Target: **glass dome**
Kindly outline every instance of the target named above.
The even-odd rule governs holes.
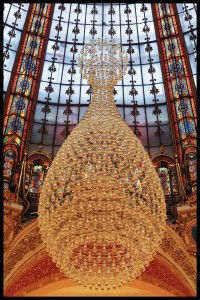
[[[159,146],[163,145],[168,153],[172,154],[172,144],[166,103],[166,99],[154,26],[151,3],[144,4],[102,3],[92,4],[62,3],[55,6],[43,69],[29,150],[34,150],[38,144],[42,144],[45,151],[54,156],[65,139],[83,116],[91,100],[92,89],[82,77],[78,69],[78,53],[84,44],[89,44],[91,39],[103,38],[113,39],[125,48],[129,56],[129,62],[128,71],[118,83],[113,90],[117,107],[126,122],[141,141],[148,153],[152,156],[159,152]]]
[[[41,185],[50,161],[56,156],[58,150],[68,136],[80,121],[87,110],[94,94],[92,88],[79,72],[78,59],[80,50],[92,40],[116,40],[128,55],[128,67],[127,72],[113,88],[113,93],[118,111],[135,134],[139,138],[158,172],[162,167],[166,167],[166,176],[160,179],[165,186],[168,181],[166,196],[169,214],[173,213],[173,205],[186,197],[184,186],[192,186],[195,191],[196,166],[191,174],[187,172],[189,155],[196,153],[197,134],[196,125],[197,118],[196,109],[196,65],[197,27],[196,22],[197,4],[183,3],[128,3],[54,3],[14,4],[4,3],[4,83],[5,107],[4,130],[4,148],[5,172],[8,176],[9,182],[13,180],[17,182],[20,177],[21,165],[24,158],[24,153],[28,153],[27,172],[31,170],[30,164],[32,152],[42,151],[47,160],[40,172],[42,177],[38,179]],[[6,151],[12,149],[17,164],[13,164],[14,158],[8,158]],[[31,176],[28,172],[27,177],[24,182],[29,183]],[[5,186],[10,186],[6,181]]]

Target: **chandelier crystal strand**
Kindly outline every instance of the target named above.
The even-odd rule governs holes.
[[[110,44],[106,39],[102,43],[99,38],[96,44],[92,40],[89,48],[86,44],[79,58],[80,73],[83,66],[83,76],[93,88],[92,101],[82,119],[60,148],[45,178],[40,198],[38,214],[40,231],[49,253],[56,264],[64,273],[68,277],[80,284],[91,289],[115,289],[138,277],[145,269],[153,258],[164,234],[166,222],[166,208],[164,194],[157,174],[148,155],[140,142],[127,125],[118,111],[114,102],[113,89],[127,69],[128,57],[122,54],[120,45],[116,45],[113,39]]]

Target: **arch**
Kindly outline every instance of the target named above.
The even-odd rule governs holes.
[[[51,162],[51,157],[39,147],[38,146],[38,150],[30,152],[28,156],[27,157],[26,164],[25,185],[26,185],[25,189],[28,189],[27,193],[35,194],[39,194],[44,178],[46,172]]]
[[[38,204],[40,192],[46,173],[51,163],[52,159],[46,152],[42,150],[42,146],[38,146],[38,150],[33,151],[29,153],[27,157],[25,162],[22,183],[24,194],[23,196],[25,208],[23,212],[23,218],[26,219],[28,215],[29,216],[35,218],[37,215]]]
[[[174,158],[173,160],[172,156],[164,154],[160,154],[162,155],[157,155],[152,158],[152,162],[154,166],[159,166],[159,164],[162,160],[163,161],[167,164],[170,165],[174,165],[175,163]]]
[[[171,192],[170,180],[169,167],[165,162],[164,164],[160,164],[160,165],[157,170],[158,175],[163,189],[164,195],[171,195],[172,191]]]
[[[82,287],[78,287],[73,285],[70,280],[66,279],[55,282],[51,283],[29,293],[25,295],[28,296],[83,296],[164,296],[174,296],[174,294],[150,283],[144,282],[139,281],[141,280],[135,280],[134,283],[129,286],[123,287],[117,290],[105,291],[95,291],[93,290],[89,291]]]
[[[193,146],[191,146],[193,147],[190,146],[186,147],[183,153],[183,161],[185,161],[188,154],[191,153],[197,153],[197,147]]]
[[[162,154],[160,155],[156,155],[152,160],[152,162],[155,167],[159,177],[163,190],[165,196],[168,222],[169,221],[174,222],[177,217],[177,215],[176,206],[179,200],[179,191],[178,178],[177,173],[176,164],[173,158],[169,155]]]
[[[28,154],[27,158],[27,162],[29,163],[33,163],[35,160],[40,159],[43,161],[44,165],[46,165],[46,166],[50,164],[52,159],[49,154],[44,151],[43,151],[41,146],[38,146],[38,150],[32,151]]]
[[[4,266],[4,296],[15,296],[26,295],[39,291],[39,288],[46,287],[50,284],[54,284],[54,287],[59,286],[59,282],[63,280],[69,280],[63,275],[52,261],[45,250],[45,246],[41,240],[37,220],[36,220],[20,232],[14,239],[5,255]],[[178,296],[194,296],[196,285],[195,266],[188,252],[184,243],[175,231],[167,224],[165,237],[154,259],[147,268],[145,272],[137,279],[144,288],[144,291],[147,291],[145,283],[148,283],[153,286],[158,287],[167,293],[171,293]],[[136,288],[140,286],[134,285],[135,280],[127,286]],[[72,285],[78,289],[80,288],[70,281]]]

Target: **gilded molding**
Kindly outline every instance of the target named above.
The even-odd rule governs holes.
[[[189,284],[191,283],[190,280],[191,280],[193,284],[191,285],[194,287],[196,286],[196,282],[197,278],[196,273],[196,269],[191,258],[189,253],[188,253],[185,245],[183,240],[182,239],[180,244],[180,238],[178,235],[175,240],[170,233],[169,235],[169,230],[168,233],[167,231],[164,239],[163,239],[161,244],[160,247],[163,252],[167,254],[167,256],[173,259],[174,263],[174,265],[179,267],[179,270],[183,270],[186,275],[185,277]],[[174,235],[176,235],[175,230],[173,234]],[[182,275],[184,275],[183,272]],[[172,228],[171,231],[173,230]],[[188,278],[190,279],[189,281]]]
[[[164,289],[177,296],[193,296],[195,293],[193,289],[191,287],[184,279],[182,274],[176,269],[174,265],[173,265],[162,256],[158,254],[157,253],[154,260],[150,263],[150,268],[148,267],[145,272],[141,274],[141,280],[161,287]]]
[[[14,283],[30,265],[31,261],[36,261],[37,257],[41,257],[42,253],[46,252],[40,236],[37,219],[34,222],[23,229],[19,232],[12,242],[10,247],[5,256],[4,269],[4,285],[5,289]],[[181,278],[184,278],[187,283],[195,294],[196,280],[196,273],[195,266],[194,262],[190,259],[190,255],[187,251],[186,246],[184,242],[178,234],[167,224],[166,230],[165,237],[160,247],[157,252],[159,256],[169,263],[173,269],[174,268],[179,273]],[[54,281],[55,280],[60,280],[63,275],[61,276],[56,272],[57,275],[49,277],[49,279],[45,279],[39,283],[47,285],[46,284]],[[151,277],[147,276],[142,279],[145,280],[152,280]],[[169,280],[167,289],[170,290],[170,282]],[[30,292],[31,287],[27,287]]]
[[[59,270],[48,255],[44,249],[36,253],[34,257],[33,257],[21,266],[20,271],[13,280],[8,283],[4,291],[6,296],[25,296],[29,293],[39,288],[52,283],[66,279],[66,277]],[[186,283],[182,276],[179,276],[176,271],[164,258],[157,254],[154,261],[152,261],[147,269],[138,280],[154,284],[172,293],[177,296],[194,296],[194,291]],[[69,280],[69,286],[74,286],[75,284],[73,281]],[[131,287],[134,282],[129,284]]]
[[[4,290],[4,296],[10,296],[14,295],[17,296],[24,296],[28,293],[38,288],[49,284],[67,278],[60,271],[52,261],[48,254],[46,252],[44,248],[37,253],[32,258],[28,260],[21,266],[19,271],[12,281],[10,280],[8,281]]]
[[[186,243],[188,252],[193,255],[196,255],[197,247],[196,242],[192,235],[192,228],[196,226],[197,222],[196,217],[196,206],[192,205],[184,205],[186,206],[179,207],[178,212],[177,225],[178,223],[177,229],[180,235]]]
[[[14,227],[12,222],[9,217],[4,216],[3,235],[4,233],[4,250],[5,252],[8,248],[14,237]]]
[[[20,214],[23,208],[21,205],[11,202],[5,202],[3,208],[3,221],[4,245],[4,252],[6,252],[15,236],[18,232],[20,228]]]
[[[16,235],[16,240],[13,240],[13,244],[10,245],[9,253],[6,253],[4,261],[4,279],[8,276],[13,269],[16,264],[23,259],[25,255],[29,253],[30,251],[33,252],[38,246],[42,244],[41,236],[40,236],[39,232],[39,228],[34,226],[35,228],[34,227],[32,231],[30,228],[26,228],[19,233],[19,234],[21,238],[20,240],[18,235],[17,237]],[[27,233],[27,229],[28,229],[31,231]],[[27,226],[33,228],[32,223],[31,226]],[[19,239],[19,241],[17,242],[15,241]],[[36,221],[34,224],[35,225]]]
[[[197,249],[197,244],[193,237],[192,232],[192,228],[193,228],[197,226],[197,222],[196,218],[192,220],[193,221],[188,222],[184,232],[184,239],[187,245],[188,250],[190,253],[191,254],[196,255]]]
[[[12,203],[17,203],[16,193],[15,195],[15,193],[10,191],[11,190],[4,190],[3,195],[3,202],[5,203],[9,203],[7,204]]]
[[[191,206],[196,206],[197,202],[197,194],[195,193],[187,197],[187,199],[186,203]]]

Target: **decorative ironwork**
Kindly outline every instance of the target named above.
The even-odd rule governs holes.
[[[128,5],[126,5],[126,9],[124,11],[125,14],[130,14],[132,12]]]
[[[147,11],[148,9],[144,3],[141,5],[141,7],[140,11],[143,12]]]
[[[133,29],[132,31],[131,27],[128,27],[125,31],[125,32],[127,35],[131,35],[133,33]]]
[[[14,15],[10,16],[12,9],[7,11],[9,12],[8,13],[6,17],[5,15],[4,30],[4,35],[5,33],[6,26],[7,22],[7,19],[12,17],[13,16],[14,16],[12,24],[12,29],[8,31],[8,35],[10,38],[4,47],[3,58],[3,62],[5,69],[7,66],[6,61],[9,60],[9,66],[9,68],[12,72],[12,68],[14,61],[15,60],[12,61],[8,59],[11,57],[10,52],[11,51],[12,51],[12,57],[13,55],[15,57],[18,45],[16,38],[16,31],[14,30],[17,30],[18,35],[21,35],[21,33],[19,29],[18,30],[19,24],[19,20],[20,20],[22,15],[21,12],[24,6],[24,4],[22,3],[15,4],[15,5],[6,3],[8,4],[5,5],[10,6],[10,8],[16,9],[13,14]],[[7,73],[6,77],[9,79],[11,73]],[[14,44],[11,42],[15,41]],[[24,9],[23,12],[24,14]],[[26,17],[26,12],[25,15]],[[16,50],[14,51],[11,50]]]
[[[111,34],[109,35],[114,36],[116,34],[116,30],[115,32],[114,28],[111,27],[108,32],[108,34]]]
[[[92,35],[96,35],[97,33],[97,31],[95,27],[91,28],[92,29],[88,32]]]
[[[96,5],[94,5],[91,11],[91,14],[95,14],[93,15],[98,14],[98,9],[97,11]]]
[[[130,92],[129,90],[129,95],[130,95],[134,96],[132,95],[136,96],[138,93],[138,91],[136,90],[134,86],[133,86],[131,90]]]

